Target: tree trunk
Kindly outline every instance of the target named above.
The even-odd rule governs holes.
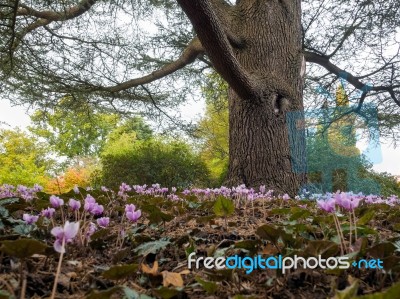
[[[231,186],[241,184],[256,187],[263,185],[281,194],[287,193],[291,195],[296,194],[306,178],[305,174],[298,173],[305,168],[295,167],[293,159],[305,158],[305,138],[298,126],[302,124],[303,106],[302,95],[303,81],[301,70],[303,58],[302,49],[301,13],[300,0],[244,0],[238,1],[233,18],[232,28],[237,34],[245,39],[244,47],[235,50],[235,56],[246,72],[257,78],[262,91],[260,98],[245,99],[239,97],[232,87],[229,92],[229,128],[230,132],[229,149],[229,166],[227,184]],[[299,111],[294,114],[288,111]],[[291,124],[293,129],[288,130]]]

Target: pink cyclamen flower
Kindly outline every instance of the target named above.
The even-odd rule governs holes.
[[[108,226],[109,224],[110,218],[108,217],[102,217],[97,219],[97,223],[100,227],[104,227],[103,228]]]
[[[335,201],[334,199],[330,199],[328,200],[317,200],[317,203],[318,207],[327,212],[330,213],[335,211]]]
[[[39,216],[36,216],[28,214],[23,214],[23,219],[25,222],[25,223],[30,225],[33,224],[38,221]]]
[[[66,221],[64,227],[55,227],[51,230],[51,234],[56,237],[56,240],[54,244],[54,248],[57,252],[62,253],[66,252],[65,251],[65,244],[72,242],[79,230],[79,222],[72,222]]]
[[[96,223],[91,222],[89,225],[88,229],[86,233],[86,236],[89,237],[95,233],[97,229],[96,225],[94,224]]]
[[[76,200],[72,198],[71,199],[70,197],[69,202],[68,204],[70,208],[74,211],[76,211],[80,209],[81,205],[80,201]]]
[[[140,218],[141,214],[141,210],[138,210],[134,212],[127,212],[126,215],[129,220],[133,222],[138,222],[136,221]]]
[[[134,212],[136,210],[136,206],[133,204],[126,204],[125,207],[125,212]]]
[[[42,210],[41,213],[42,216],[47,218],[49,219],[53,217],[55,212],[55,210],[56,209],[52,208],[48,207],[50,208],[44,209]]]
[[[94,199],[89,193],[85,199],[84,210],[90,212],[92,211],[94,206],[96,203],[95,197]]]
[[[104,207],[103,206],[98,204],[99,203],[94,203],[91,210],[89,212],[93,215],[101,215],[103,213],[104,209]]]
[[[129,204],[125,206],[126,217],[127,217],[130,221],[135,222],[140,218],[141,214],[141,210],[137,210],[135,211],[136,208],[135,205],[131,204]]]
[[[54,195],[53,195],[51,196],[50,197],[50,202],[53,208],[57,208],[63,205],[64,205],[64,203],[63,199],[60,198]]]

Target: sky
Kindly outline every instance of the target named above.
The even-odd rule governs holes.
[[[13,106],[5,99],[0,99],[0,123],[4,122],[10,126],[2,124],[0,127],[5,128],[13,128],[18,127],[24,130],[30,123],[30,119],[27,113],[28,112],[26,107],[18,106]],[[398,148],[396,149],[386,144],[382,143],[381,142],[382,162],[374,164],[374,170],[381,172],[387,172],[396,175],[400,175],[400,149]],[[196,103],[195,105],[197,109],[193,109],[193,105],[189,105],[183,106],[182,111],[182,116],[187,119],[192,117],[193,118],[198,119],[204,107],[201,103]]]

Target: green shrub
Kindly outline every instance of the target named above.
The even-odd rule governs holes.
[[[117,140],[113,140],[107,144],[101,157],[103,169],[102,172],[102,181],[104,185],[112,187],[117,187],[123,182],[131,184],[146,184],[159,183],[164,186],[170,187],[175,186],[184,188],[193,185],[201,185],[207,183],[208,173],[206,166],[187,144],[181,141],[164,141],[159,139],[135,140],[132,135],[124,134]]]

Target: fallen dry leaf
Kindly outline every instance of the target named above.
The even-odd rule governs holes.
[[[153,264],[153,267],[151,268],[146,264],[142,264],[142,270],[144,273],[154,275],[152,276],[158,275],[158,263],[156,260]]]
[[[177,287],[182,287],[183,285],[183,280],[181,274],[179,273],[170,272],[166,271],[162,271],[161,273],[163,276],[163,285],[164,287],[168,287],[170,285]]]

